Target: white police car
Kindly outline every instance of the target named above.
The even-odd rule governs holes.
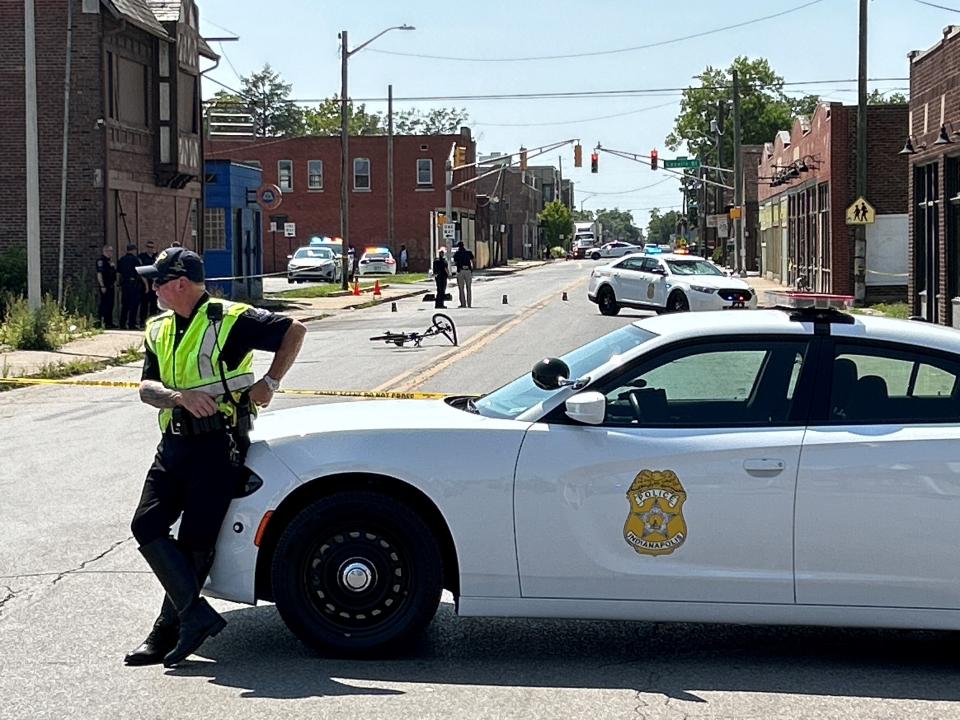
[[[690,310],[718,310],[728,308],[756,308],[757,295],[748,283],[738,278],[728,276],[714,264],[702,257],[686,254],[666,253],[657,254],[629,255],[618,261],[592,269],[588,286],[588,299],[598,304],[601,313],[605,315],[617,315],[622,307],[654,310],[660,312],[682,312]]]
[[[539,362],[532,372],[481,398],[454,397],[443,401],[375,401],[304,407],[261,415],[247,462],[251,475],[244,496],[235,499],[223,524],[207,594],[247,604],[271,599],[290,628],[306,643],[325,652],[359,654],[399,645],[431,621],[444,587],[454,594],[460,616],[513,616],[960,629],[960,574],[955,567],[960,524],[960,332],[923,323],[853,315],[831,310],[768,311],[651,317],[628,325],[556,359]],[[457,447],[455,459],[437,447]]]

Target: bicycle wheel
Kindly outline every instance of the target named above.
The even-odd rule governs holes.
[[[435,313],[432,318],[433,326],[437,332],[445,336],[454,346],[458,345],[457,331],[453,320],[447,315],[440,313]]]

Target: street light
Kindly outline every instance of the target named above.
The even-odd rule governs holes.
[[[349,57],[362,49],[383,35],[392,30],[415,30],[414,26],[404,25],[387,28],[352,50],[348,50],[348,34],[346,30],[342,31],[339,35],[341,42],[341,191],[340,199],[342,252],[342,269],[341,288],[346,290],[348,286],[349,264],[349,219],[348,196],[349,158],[349,143],[348,82],[348,74],[347,70]]]

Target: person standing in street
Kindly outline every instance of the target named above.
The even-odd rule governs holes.
[[[126,254],[118,260],[117,268],[120,284],[120,316],[119,325],[121,329],[138,329],[138,309],[141,294],[142,280],[137,272],[137,268],[140,264],[140,259],[136,253],[137,247],[135,243],[128,243],[126,247]]]
[[[96,260],[96,275],[98,287],[98,316],[101,327],[105,329],[112,329],[116,327],[113,320],[115,299],[115,288],[117,272],[113,260],[113,247],[105,244],[102,249],[102,256]]]
[[[249,442],[248,436],[257,408],[267,406],[301,349],[306,328],[295,320],[240,303],[212,299],[205,290],[203,261],[196,253],[182,248],[169,248],[159,254],[154,264],[137,269],[141,276],[153,282],[162,313],[148,320],[145,335],[145,356],[139,393],[141,401],[159,409],[160,441],[130,527],[141,552],[166,593],[159,614],[146,640],[124,657],[126,665],[176,665],[198,649],[205,639],[220,632],[227,623],[199,594],[213,563],[215,545],[225,513],[243,478],[242,468]],[[253,367],[253,350],[275,353],[267,373],[255,382]],[[171,537],[171,527],[180,518],[176,540]]]
[[[459,294],[460,307],[472,307],[472,274],[474,267],[474,256],[472,252],[466,249],[462,240],[458,244],[456,252],[454,254],[453,259],[457,269],[457,282]]]
[[[400,247],[399,255],[400,271],[404,273],[408,272],[409,268],[408,261],[408,252],[404,243]]]
[[[446,309],[444,304],[449,271],[447,261],[445,257],[445,248],[438,248],[438,255],[433,263],[432,268],[436,285],[435,308],[440,309]]]
[[[157,300],[156,294],[153,290],[152,284],[150,280],[141,277],[139,279],[141,283],[141,293],[139,309],[139,327],[145,327],[146,319],[158,313]],[[152,265],[156,259],[155,243],[151,240],[147,240],[145,244],[145,251],[140,253],[138,257],[141,266],[145,266]]]

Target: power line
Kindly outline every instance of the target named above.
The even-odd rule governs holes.
[[[227,63],[239,81],[243,84],[243,79],[236,69],[229,57],[226,53],[223,47],[223,42],[218,43],[220,51],[224,58],[226,59]]]
[[[203,17],[202,22],[212,25],[217,28],[224,31],[229,33],[238,39],[239,39],[239,34],[230,29],[223,26],[209,19],[210,18]]]
[[[927,6],[936,8],[953,12],[960,12],[960,10],[953,8],[936,4],[925,0],[916,0],[914,1]]]
[[[393,55],[438,60],[473,62],[517,62],[550,60],[599,56],[625,53],[658,47],[698,38],[739,28],[776,18],[799,11],[824,1],[822,0],[811,0],[811,1],[781,12],[726,26],[666,40],[625,48],[572,54],[541,56],[502,58],[441,56],[371,49],[367,51]]]
[[[674,177],[668,177],[651,184],[630,190],[611,192],[592,191],[584,188],[578,188],[579,192],[596,196],[619,195],[628,194],[648,189],[662,184],[670,180],[678,180]]]
[[[476,126],[499,127],[535,127],[576,124],[625,116],[676,105],[676,100],[671,102],[637,109],[625,112],[575,120],[551,122],[533,123],[487,123],[474,121],[470,124]]]

